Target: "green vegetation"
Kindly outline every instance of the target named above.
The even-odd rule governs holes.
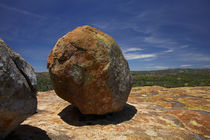
[[[43,72],[39,73],[36,73],[37,79],[37,90],[40,91],[46,91],[53,90],[53,88],[51,80],[48,72]]]
[[[132,71],[133,81],[134,82],[133,86],[151,86],[155,85],[160,86],[171,88],[175,87],[194,86],[210,86],[210,69],[169,69],[169,70],[149,71]],[[38,91],[44,91],[53,90],[52,81],[51,83],[50,77],[48,72],[44,72],[40,73],[36,73],[38,82],[38,86],[37,87]]]
[[[135,71],[131,72],[133,76],[133,82],[134,82],[133,86],[151,86],[155,85],[160,86],[171,88],[175,87],[194,86],[210,86],[210,69],[171,69],[167,70],[151,71]]]

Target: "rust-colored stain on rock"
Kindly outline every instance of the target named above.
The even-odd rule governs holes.
[[[100,31],[95,28],[88,26],[83,26],[77,28],[71,32],[67,33],[66,35],[59,39],[49,55],[47,64],[56,94],[65,100],[71,103],[78,108],[84,114],[104,114],[112,112],[116,112],[121,110],[126,102],[131,89],[132,83],[132,79],[127,61],[125,59],[120,48],[117,44],[112,37]]]
[[[44,137],[54,140],[66,140],[95,139],[102,140],[100,139],[108,140],[112,139],[123,140],[169,140],[206,140],[210,138],[210,108],[206,106],[210,106],[210,87],[194,87],[172,88],[171,89],[157,86],[150,87],[134,87],[132,90],[127,103],[124,107],[122,111],[101,116],[93,115],[82,115],[79,110],[57,96],[54,91],[44,92],[38,92],[38,113],[28,119],[22,123],[21,128],[16,129],[14,133],[10,135],[11,139],[23,138],[27,137],[18,131],[27,128],[30,133],[30,138],[39,138],[39,133],[33,133],[35,127],[42,133],[45,132]],[[201,106],[197,106],[199,98]],[[187,99],[186,97],[190,97],[189,102]],[[192,101],[193,97],[197,102]],[[179,100],[184,98],[187,100]]]

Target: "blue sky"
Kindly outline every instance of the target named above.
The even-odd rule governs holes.
[[[104,32],[112,36],[120,46],[129,63],[131,70],[155,70],[173,68],[210,68],[210,0],[120,0],[35,0],[0,0],[0,36],[12,49],[20,54],[34,67],[35,71],[47,71],[46,66],[47,57],[54,46],[57,40],[68,32],[79,26],[88,25],[95,27]]]

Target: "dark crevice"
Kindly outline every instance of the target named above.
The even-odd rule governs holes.
[[[80,51],[87,51],[87,49],[80,47],[78,47],[75,43],[71,43],[72,46],[76,48]]]
[[[29,78],[28,77],[22,70],[18,65],[14,58],[14,56],[17,54],[3,41],[0,37],[0,43],[2,43],[2,46],[5,47],[8,52],[8,53],[10,57],[13,61],[17,68],[24,77],[26,80],[32,92],[36,92],[37,91],[32,85]]]
[[[75,52],[80,51],[84,51],[82,52],[86,51],[87,51],[87,50],[81,47],[79,47],[74,43],[70,43],[71,46],[77,49],[76,51],[72,51],[71,53],[66,55],[65,51],[59,59],[58,57],[58,60],[59,64],[63,64],[72,57],[75,53]]]
[[[32,92],[36,92],[37,91],[33,86],[31,83],[30,79],[28,77],[18,65],[14,58],[11,56],[11,58],[16,66],[17,68],[24,77],[28,84]]]
[[[60,58],[58,58],[58,62],[59,62],[59,64],[63,64],[68,60],[75,54],[76,51],[72,51],[70,54],[66,55],[65,51]],[[66,56],[65,55],[66,55]]]
[[[66,62],[66,58],[63,54],[58,60],[59,64],[62,64]]]

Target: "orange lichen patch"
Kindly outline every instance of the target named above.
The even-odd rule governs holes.
[[[208,114],[209,114],[210,110],[210,102],[209,98],[210,92],[209,87],[196,87],[170,88],[163,88],[157,89],[157,87],[155,87],[155,91],[152,85],[152,87],[136,87],[132,89],[129,99],[132,103],[136,101],[149,103],[151,104],[160,105],[158,106],[165,107],[161,109],[164,110],[166,109],[171,111],[160,113],[158,114],[160,115],[164,115],[168,114],[172,115],[178,119],[177,121],[175,118],[175,123],[171,123],[165,124],[163,120],[159,119],[156,119],[156,123],[162,124],[171,128],[174,128],[181,127],[183,123],[185,127],[193,133],[202,135],[206,137],[209,137],[210,131],[210,118]],[[177,107],[179,111],[175,110]],[[197,112],[193,111],[190,110],[196,110]],[[201,113],[198,112],[199,110]],[[181,135],[180,138],[182,137]]]
[[[83,114],[104,114],[112,112],[120,111],[126,103],[132,85],[131,82],[132,78],[129,72],[129,67],[119,47],[115,41],[112,37],[100,31],[95,28],[88,26],[83,26],[75,29],[59,39],[49,55],[47,65],[53,85],[54,89],[58,96],[67,101],[78,107]]]
[[[156,91],[165,90],[166,88],[158,86],[152,86],[152,89],[151,86],[148,86],[144,87],[140,88],[142,87],[133,87],[131,91],[131,93],[134,92],[134,93],[145,94],[152,93],[150,92]]]
[[[153,103],[157,105],[159,105],[165,108],[172,108],[173,106],[174,105],[170,102],[168,101],[173,100],[173,98],[169,96],[165,95],[161,96],[156,95],[156,96],[147,97],[149,98],[145,101]]]
[[[186,128],[195,133],[203,135],[207,137],[210,137],[210,117],[208,115],[193,111],[187,110],[175,110],[173,111],[169,111],[165,112],[165,113],[173,115],[177,117],[183,124]]]
[[[178,101],[184,104],[185,104],[185,108],[193,110],[198,110],[210,112],[210,99],[199,98],[191,97],[181,97],[183,98],[179,98]]]
[[[138,100],[141,100],[145,102],[150,102],[157,105],[167,108],[172,108],[173,106],[173,104],[168,101],[174,100],[173,96],[169,95],[171,94],[162,93],[158,91],[154,90],[157,88],[155,86],[155,89],[151,88],[141,89],[139,92],[137,88],[135,91],[135,89],[131,91],[131,97],[132,96],[134,96],[138,98]],[[133,91],[135,92],[132,93],[132,91]],[[158,87],[159,89],[161,88],[159,87]],[[161,89],[162,91],[162,88]]]
[[[186,90],[184,91],[188,94],[186,95],[191,95],[192,96],[206,98],[210,98],[210,88],[208,87],[204,87],[206,86],[202,87],[185,87],[179,88],[184,90]]]
[[[170,88],[165,88],[154,86],[150,87],[141,87],[143,88],[137,87],[133,88],[131,92],[131,96],[135,96],[137,98],[136,100],[145,102],[149,102],[166,108],[182,107],[187,109],[196,110],[200,110],[210,112],[210,97],[209,99],[210,94],[210,90],[207,90],[210,88],[205,89],[204,87],[196,87],[195,90],[191,90],[193,89],[192,87],[174,88],[168,89]]]
[[[210,87],[208,86],[199,86],[195,87],[179,87],[179,89],[193,90],[207,91],[210,92]]]
[[[166,93],[170,96],[176,99],[178,97],[184,96],[186,93],[186,91],[181,89],[173,88],[170,89],[166,92],[164,93]]]
[[[128,140],[145,140],[145,137],[136,135],[131,135],[133,136],[129,136],[125,139]]]

